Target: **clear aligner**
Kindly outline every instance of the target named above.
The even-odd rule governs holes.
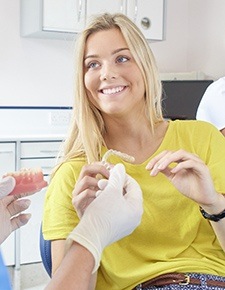
[[[136,160],[135,159],[134,157],[129,155],[116,150],[111,149],[109,150],[104,154],[102,158],[102,162],[107,162],[107,159],[110,157],[108,156],[115,155],[119,157],[125,161],[128,162],[132,163]]]

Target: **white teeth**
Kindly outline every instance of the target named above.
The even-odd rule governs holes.
[[[111,89],[103,89],[102,91],[103,93],[108,95],[117,93],[123,90],[125,88],[122,86],[118,86],[120,87],[116,87]]]

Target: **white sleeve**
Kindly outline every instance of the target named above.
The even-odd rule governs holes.
[[[225,128],[225,77],[223,77],[214,82],[209,86],[204,94],[197,110],[196,119],[206,121],[211,123],[215,126],[220,130],[224,128]]]

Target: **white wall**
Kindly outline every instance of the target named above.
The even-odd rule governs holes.
[[[180,72],[201,71],[205,73],[208,79],[217,79],[225,75],[225,0],[166,0],[167,4],[166,35],[166,40],[160,43],[156,43],[150,44],[158,62],[160,71],[163,72]]]
[[[225,75],[225,0],[188,0],[189,2],[188,44],[188,70],[201,70],[213,78],[218,78]]]
[[[19,0],[0,0],[0,30],[1,34],[0,45],[0,106],[8,105],[47,106],[65,106],[73,104],[73,48],[74,44],[72,41],[45,39],[25,38],[21,38],[19,33],[20,13],[20,7]],[[150,45],[155,55],[160,72],[177,72],[200,71],[205,72],[208,77],[216,79],[225,75],[225,19],[224,15],[225,7],[225,0],[166,0],[167,5],[165,25],[166,29],[166,37],[165,41],[152,43]]]
[[[51,40],[47,39],[23,38],[20,37],[20,0],[0,0],[0,81],[0,105],[33,106],[48,106],[55,105],[60,106],[72,104],[73,82],[73,49],[74,43],[71,41]]]
[[[165,23],[165,40],[161,42],[150,43],[150,46],[156,58],[160,72],[166,73],[171,72],[184,72],[188,71],[187,64],[187,50],[188,20],[188,0],[166,0]]]

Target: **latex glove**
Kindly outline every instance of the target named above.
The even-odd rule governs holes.
[[[98,269],[100,262],[102,252],[104,248],[114,242],[119,240],[133,232],[136,227],[140,224],[143,211],[143,205],[142,192],[137,182],[125,173],[125,167],[121,164],[117,164],[110,172],[110,176],[106,186],[98,196],[86,209],[79,223],[69,236],[66,243],[66,250],[68,250],[74,240],[75,241],[87,248],[93,255],[95,260],[95,265],[93,270],[93,274]],[[125,194],[122,193],[125,189]]]
[[[30,201],[26,199],[18,199],[20,196],[11,195],[7,196],[13,189],[16,183],[14,178],[12,176],[3,178],[0,182],[0,244],[15,230],[20,227],[26,224],[30,218],[31,214],[19,214],[30,206]]]
[[[0,199],[9,194],[14,188],[16,184],[16,182],[14,178],[10,176],[6,176],[8,177],[4,177],[0,182]]]

